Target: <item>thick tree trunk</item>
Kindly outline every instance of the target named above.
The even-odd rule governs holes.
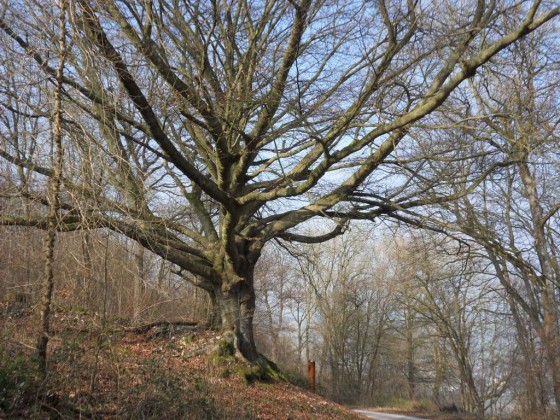
[[[251,362],[257,362],[259,359],[259,355],[256,349],[253,330],[253,321],[256,302],[252,279],[248,279],[247,281],[239,282],[232,287],[222,292],[221,296],[222,328],[227,337],[232,340],[235,350],[243,357]]]
[[[211,300],[213,309],[212,314],[209,318],[209,325],[215,328],[221,327],[223,334],[223,339],[230,343],[235,356],[242,358],[255,365],[256,369],[247,374],[246,380],[284,379],[275,364],[259,353],[256,348],[253,329],[253,323],[256,305],[256,298],[254,286],[254,269],[258,256],[258,252],[246,254],[246,249],[242,248],[238,254],[236,263],[225,252],[221,255],[223,259],[217,259],[214,274],[208,277],[189,281],[196,286],[202,288],[208,292]]]

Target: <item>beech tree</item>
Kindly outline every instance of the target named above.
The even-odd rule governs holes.
[[[221,325],[237,351],[249,361],[267,365],[255,347],[252,328],[255,299],[253,272],[264,245],[272,239],[316,243],[341,235],[349,219],[378,217],[396,209],[386,206],[383,197],[397,198],[401,209],[459,198],[481,182],[491,165],[462,190],[440,195],[431,189],[414,188],[417,174],[395,178],[385,176],[391,154],[398,148],[406,148],[410,126],[434,111],[495,55],[558,15],[560,10],[544,1],[480,1],[422,3],[412,0],[390,2],[306,0],[225,1],[191,2],[176,0],[76,0],[68,3],[66,46],[62,83],[63,145],[68,163],[62,175],[57,229],[107,228],[125,235],[175,265],[186,280],[208,291],[219,308]],[[0,155],[12,173],[17,166],[33,174],[32,191],[11,190],[9,194],[45,202],[45,180],[56,175],[53,163],[41,156],[52,147],[48,139],[37,136],[38,147],[34,153],[19,149],[12,122],[26,119],[47,126],[53,118],[52,92],[60,54],[54,6],[37,0],[7,0],[0,11],[1,64],[5,77],[16,81],[5,85],[0,95],[3,108]],[[48,227],[48,218],[40,211],[25,217],[4,211],[0,224]],[[297,227],[314,218],[328,219],[332,232],[314,237],[300,234]],[[24,113],[10,105],[14,98],[28,98]],[[28,94],[41,89],[41,96]]]

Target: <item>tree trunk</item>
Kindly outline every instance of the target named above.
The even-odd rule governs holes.
[[[137,243],[134,246],[134,259],[136,268],[136,272],[133,278],[132,314],[132,318],[137,321],[140,316],[142,304],[145,292],[145,250],[143,246]]]
[[[222,327],[222,315],[224,303],[222,297],[221,288],[218,286],[216,286],[207,290],[210,298],[210,307],[208,311],[208,319],[207,323],[209,327],[215,330],[220,330]]]
[[[45,377],[47,373],[47,348],[49,339],[50,327],[49,323],[50,319],[50,313],[54,286],[53,269],[54,251],[56,236],[56,232],[54,224],[49,223],[49,230],[46,237],[44,250],[45,256],[44,276],[40,306],[40,332],[37,347],[38,361],[40,374]]]
[[[540,371],[535,368],[536,358],[535,349],[528,336],[523,320],[520,315],[513,297],[509,293],[507,297],[514,321],[517,333],[517,341],[520,346],[523,359],[523,370],[526,405],[524,414],[534,415],[544,411],[544,406],[540,405],[540,400],[539,395],[543,395],[542,389],[539,385],[540,381]]]
[[[560,414],[560,352],[558,348],[560,333],[558,325],[559,319],[558,309],[554,297],[555,293],[554,283],[558,280],[555,276],[554,263],[546,239],[545,226],[546,220],[544,210],[541,205],[535,179],[527,163],[528,156],[526,150],[522,150],[518,166],[521,179],[525,188],[525,194],[528,200],[532,218],[534,246],[538,257],[543,278],[541,288],[543,311],[543,342],[552,374],[553,388],[557,414]]]
[[[45,378],[47,373],[47,349],[50,331],[50,314],[54,284],[53,266],[54,262],[54,251],[57,232],[58,215],[60,202],[59,196],[60,192],[63,164],[63,148],[62,139],[63,135],[62,118],[62,81],[64,74],[64,70],[66,50],[66,0],[60,0],[59,5],[59,61],[56,72],[55,107],[52,130],[52,136],[54,148],[54,173],[51,181],[48,186],[49,201],[48,220],[48,228],[44,248],[45,259],[42,297],[40,304],[40,331],[37,345],[38,365],[40,374]]]
[[[243,357],[251,362],[257,362],[259,359],[259,355],[256,349],[253,331],[253,321],[256,301],[252,278],[238,283],[221,293],[222,328],[227,337],[232,340],[235,350]]]
[[[544,319],[543,317],[543,341],[546,357],[550,366],[553,385],[553,389],[556,405],[556,413],[560,415],[560,349],[559,347],[560,343],[559,334],[557,330],[557,318],[556,314],[557,309],[554,299],[554,292],[552,284],[547,286],[542,293]]]
[[[432,389],[432,399],[439,409],[442,406],[441,391],[445,378],[443,354],[444,349],[441,347],[443,347],[440,343],[440,339],[436,337],[433,344],[435,377],[434,382]]]
[[[221,326],[224,340],[230,343],[235,356],[242,358],[251,363],[258,366],[258,373],[256,370],[249,380],[260,379],[285,379],[280,373],[276,365],[258,352],[256,348],[253,329],[253,323],[256,305],[256,298],[254,286],[254,269],[258,256],[252,254],[239,259],[234,265],[231,258],[226,256],[223,260],[216,263],[217,267],[212,275],[205,278],[189,279],[192,284],[205,290],[209,293],[213,309],[209,322],[212,327],[217,328]]]
[[[81,240],[83,263],[83,271],[78,292],[79,299],[81,299],[82,305],[92,311],[96,311],[96,303],[93,298],[94,294],[92,289],[93,287],[93,266],[91,256],[91,249],[92,249],[90,233],[87,229],[82,232]]]
[[[279,348],[278,344],[279,338],[279,328],[275,328],[273,317],[273,311],[268,296],[268,292],[266,289],[262,294],[264,297],[264,301],[267,313],[268,322],[269,326],[268,333],[271,339],[272,349],[272,357],[277,361]]]
[[[414,401],[416,398],[416,374],[415,376],[416,369],[414,357],[414,339],[413,335],[414,321],[414,314],[410,308],[407,308],[406,323],[406,340],[407,350],[406,354],[407,360],[407,373],[408,389],[409,399]]]

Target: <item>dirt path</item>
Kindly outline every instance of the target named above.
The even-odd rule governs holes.
[[[404,415],[398,414],[383,413],[381,412],[363,409],[354,409],[355,412],[369,418],[377,420],[427,420],[416,417],[412,417]]]

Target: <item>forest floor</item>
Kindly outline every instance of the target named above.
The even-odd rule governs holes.
[[[251,381],[251,367],[223,353],[219,334],[186,324],[172,326],[165,324],[150,325],[144,328],[134,328],[74,309],[65,309],[58,307],[52,315],[47,379],[39,382],[34,366],[33,352],[37,331],[37,316],[30,314],[13,319],[0,318],[0,418],[89,418],[172,419],[177,418],[200,419],[352,419],[361,417],[348,409],[290,383]]]

